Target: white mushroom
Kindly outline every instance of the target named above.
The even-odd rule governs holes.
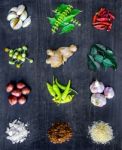
[[[95,93],[97,94],[92,94],[91,98],[91,102],[94,106],[103,107],[105,104],[106,106],[106,99],[104,95],[103,94]]]
[[[18,17],[16,13],[14,12],[10,12],[7,17],[8,22],[9,21],[13,19]]]
[[[28,27],[31,23],[31,17],[29,16],[23,23],[22,27],[24,28]]]
[[[18,6],[17,15],[21,15],[25,9],[25,6],[24,5],[20,5]]]
[[[107,99],[112,99],[115,95],[115,93],[112,87],[106,87],[104,90],[104,94]]]
[[[21,28],[22,26],[22,21],[20,19],[16,18],[14,20],[13,18],[10,22],[10,26],[11,26],[13,30],[17,30]]]
[[[90,86],[91,93],[103,93],[104,89],[105,88],[103,83],[96,80],[96,81],[93,82]]]
[[[23,21],[25,21],[27,17],[27,11],[25,9],[24,12],[21,14],[20,19]]]

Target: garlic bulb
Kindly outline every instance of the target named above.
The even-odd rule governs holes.
[[[104,95],[103,94],[95,93],[97,94],[92,94],[91,99],[91,103],[96,106],[100,107],[104,107],[102,106],[106,105],[106,99]]]
[[[29,16],[28,18],[28,12],[27,14],[26,7],[24,5],[20,5],[17,7],[12,7],[9,11],[7,18],[8,21],[10,21],[10,25],[13,30],[17,30],[23,27],[23,28],[28,27],[31,23],[31,17]]]
[[[104,94],[107,99],[112,99],[115,95],[115,93],[112,87],[106,87],[104,90]]]
[[[96,81],[93,82],[90,86],[91,93],[103,93],[104,89],[105,88],[103,83],[96,80]]]

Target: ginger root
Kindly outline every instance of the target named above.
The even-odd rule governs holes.
[[[50,58],[46,59],[46,64],[50,64],[52,68],[57,68],[61,66],[63,63],[64,65],[64,61],[65,63],[68,59],[69,58],[77,51],[77,47],[75,45],[71,45],[68,47],[61,47],[56,50],[57,51],[51,50],[52,49],[47,50],[47,54],[49,57]]]

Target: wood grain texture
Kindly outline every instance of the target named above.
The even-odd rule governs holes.
[[[122,19],[122,0],[4,0],[0,0],[0,74],[0,150],[122,150],[122,91],[121,93],[122,85],[122,32],[122,27],[121,23]],[[82,24],[81,28],[78,28],[71,33],[66,35],[52,35],[50,31],[50,26],[46,17],[52,15],[52,11],[59,3],[66,3],[71,4],[75,7],[84,11],[78,17]],[[100,72],[94,73],[88,70],[87,65],[87,54],[92,44],[98,42],[99,42],[111,48],[115,51],[119,65],[119,67],[116,72],[109,70],[105,72],[102,69]],[[73,102],[65,105],[57,106],[52,102],[46,88],[46,82],[52,80],[53,75],[59,78],[65,84],[71,78],[73,86],[79,93],[76,97]],[[5,87],[8,82],[13,80],[18,81],[22,79],[32,88],[32,92],[29,97],[27,105],[22,106],[10,107],[7,100],[7,95],[5,91]],[[97,78],[106,84],[114,87],[116,92],[116,97],[108,102],[106,106],[102,108],[97,108],[91,105],[90,100],[89,84],[96,78]],[[73,43],[76,44],[79,50],[65,65],[57,69],[52,69],[47,65],[45,63],[46,57],[46,49],[50,48],[55,49],[61,46],[67,46]],[[92,124],[93,121],[97,121],[102,120],[111,124],[114,130],[115,139],[109,144],[105,146],[96,145],[92,143],[88,135],[88,126]],[[47,131],[52,123],[60,120],[70,122],[74,132],[74,137],[70,142],[60,145],[54,145],[48,142]],[[28,12],[32,17],[32,23],[30,27],[17,31],[13,31],[10,27],[9,22],[6,21],[6,17],[9,9],[21,3],[26,4]],[[6,140],[5,130],[9,122],[20,118],[21,121],[29,123],[29,129],[31,133],[27,140],[24,143],[16,145],[12,145],[10,141]],[[7,55],[3,50],[4,47],[16,48],[24,44],[29,45],[29,55],[35,60],[32,65],[25,63],[22,68],[18,70],[12,66],[8,65],[8,60]],[[104,31],[102,32],[97,30],[92,27],[92,17],[97,10],[102,6],[107,7],[115,13],[116,17],[112,30],[109,32]]]

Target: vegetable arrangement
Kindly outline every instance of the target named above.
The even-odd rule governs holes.
[[[25,104],[27,100],[27,96],[29,95],[31,91],[29,87],[24,83],[23,82],[19,82],[15,84],[11,83],[9,83],[6,87],[6,92],[10,94],[8,98],[9,103],[11,104],[9,105],[13,105],[12,106],[18,103],[21,105]]]
[[[55,103],[60,104],[68,103],[72,101],[75,95],[76,93],[77,95],[77,92],[71,88],[71,81],[69,80],[67,85],[66,86],[59,83],[60,82],[56,79],[53,79],[53,83],[52,85],[49,83],[47,83],[47,87],[48,91],[53,98],[54,99],[52,99]]]
[[[112,12],[105,8],[101,8],[94,16],[93,19],[93,23],[92,23],[95,28],[99,30],[105,30],[110,31],[112,27],[112,24],[115,19],[115,17],[112,13]]]
[[[81,11],[78,9],[74,9],[73,6],[64,4],[62,4],[53,11],[54,13],[54,17],[52,18],[48,17],[49,23],[50,21],[51,29],[51,30],[53,34],[57,32],[58,30],[62,31],[60,32],[61,34],[70,32],[75,29],[76,26],[81,26],[81,25],[78,20],[75,19],[75,18]]]
[[[92,94],[91,99],[91,103],[95,106],[100,107],[104,107],[102,106],[106,105],[107,101],[107,99],[112,99],[115,95],[114,91],[112,87],[105,87],[103,83],[96,80],[96,81],[93,82],[90,86],[90,90]]]
[[[13,30],[18,30],[23,27],[24,28],[28,27],[31,23],[31,17],[29,16],[28,18],[28,15],[24,5],[20,5],[17,7],[12,7],[9,11],[9,13],[7,17],[7,20],[10,21],[10,25]]]
[[[28,61],[29,63],[33,63],[33,59],[29,59],[27,56],[28,54],[28,50],[27,46],[24,46],[14,49],[5,48],[4,51],[8,53],[9,59],[9,63],[10,65],[14,65],[17,67],[15,68],[20,68],[24,62]]]
[[[50,50],[52,49],[47,50],[47,55],[50,57],[46,59],[46,64],[50,64],[52,68],[58,68],[59,67],[63,64],[77,51],[77,47],[75,45],[71,45],[68,47],[61,47],[56,50],[57,51]]]
[[[101,44],[96,44],[92,45],[92,46],[90,50],[90,53],[88,55],[88,68],[91,70],[95,71],[99,70],[101,66],[106,70],[109,68],[111,68],[115,70],[117,69],[117,64],[113,51],[109,48],[108,48]]]

